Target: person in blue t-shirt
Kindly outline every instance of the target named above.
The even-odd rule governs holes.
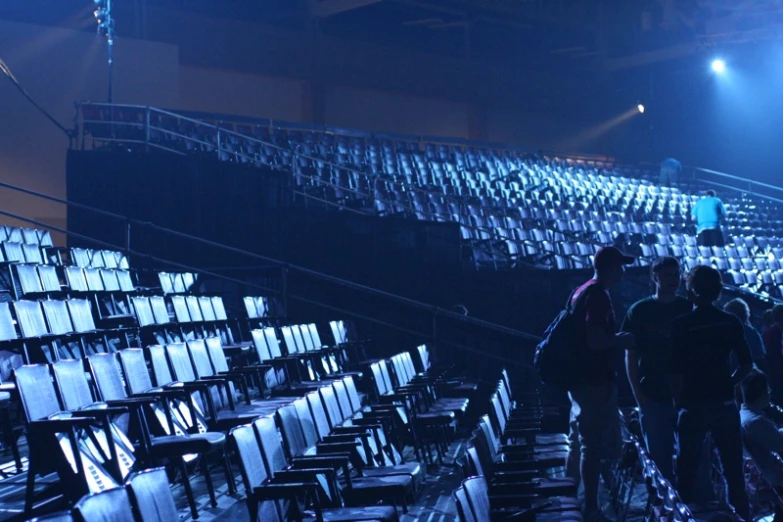
[[[716,197],[716,193],[712,190],[708,190],[705,197],[700,200],[693,206],[692,213],[692,217],[696,220],[697,228],[697,243],[701,246],[724,246],[724,238],[721,229],[721,222],[726,216],[726,210],[721,200]]]

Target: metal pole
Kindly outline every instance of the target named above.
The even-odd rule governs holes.
[[[106,21],[107,25],[108,59],[108,103],[113,103],[113,76],[114,54],[114,25],[112,15],[112,0],[107,0],[107,17]]]

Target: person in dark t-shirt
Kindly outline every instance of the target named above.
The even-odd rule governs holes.
[[[773,403],[783,401],[783,305],[777,304],[771,310],[771,325],[764,330],[762,336],[765,352],[766,369],[770,383]]]
[[[602,461],[620,458],[622,443],[616,384],[616,363],[618,351],[633,347],[633,335],[629,333],[616,333],[615,317],[608,289],[621,282],[624,272],[624,265],[633,263],[635,258],[625,255],[615,247],[602,247],[594,256],[594,277],[575,290],[570,304],[582,303],[576,319],[583,341],[583,355],[578,362],[582,368],[582,380],[568,392],[572,405],[572,423],[578,436],[579,444],[573,446],[568,461],[573,462],[578,447],[580,451],[580,473],[585,495],[585,519],[589,521],[606,520],[598,507],[598,488]]]
[[[702,458],[705,440],[709,434],[718,450],[728,490],[728,498],[740,516],[749,521],[750,514],[743,471],[743,453],[739,412],[734,401],[734,385],[746,376],[753,368],[751,355],[744,335],[744,329],[738,318],[714,306],[722,291],[721,274],[712,267],[701,265],[691,270],[686,279],[688,294],[695,307],[693,311],[674,320],[672,327],[672,392],[678,411],[677,429],[679,444],[677,463],[678,489],[684,502],[693,501],[697,470]],[[732,377],[730,362],[732,351],[740,367]]]
[[[626,351],[626,369],[630,386],[639,408],[639,416],[645,443],[652,459],[666,478],[673,482],[674,436],[676,417],[670,389],[672,348],[671,343],[671,329],[674,319],[691,311],[694,305],[687,299],[676,294],[681,282],[680,264],[675,257],[661,257],[652,264],[651,276],[656,288],[656,293],[633,304],[628,311],[620,331],[633,333],[636,340],[635,347]]]

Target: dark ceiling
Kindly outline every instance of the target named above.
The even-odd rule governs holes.
[[[446,56],[509,64],[562,63],[570,67],[594,67],[598,61],[608,69],[638,66],[675,59],[713,49],[783,38],[783,0],[354,0],[121,0],[114,0],[123,17],[117,16],[118,32],[136,36],[143,34],[147,6],[198,12],[212,16],[315,30],[333,36]],[[0,18],[37,23],[94,29],[91,17],[93,0],[27,0],[0,3]]]

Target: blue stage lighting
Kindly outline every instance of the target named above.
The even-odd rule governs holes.
[[[716,73],[717,74],[721,74],[725,72],[726,70],[726,64],[724,60],[720,59],[716,59],[712,61],[711,66],[712,71]]]

